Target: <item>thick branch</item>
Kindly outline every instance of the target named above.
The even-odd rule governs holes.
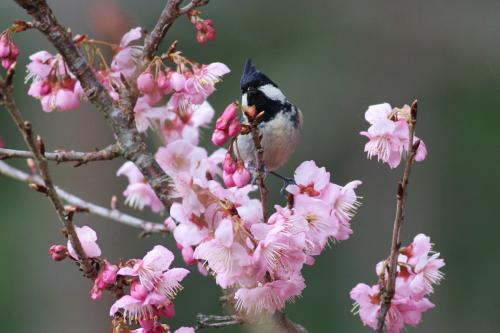
[[[411,171],[420,141],[413,143],[416,122],[417,110],[417,101],[414,101],[411,106],[411,117],[409,123],[409,143],[410,151],[407,157],[402,180],[398,183],[397,192],[397,200],[395,220],[394,221],[390,255],[386,264],[388,268],[388,275],[386,278],[385,284],[382,288],[382,303],[378,323],[377,332],[382,333],[384,328],[385,320],[395,293],[395,285],[397,274],[397,261],[401,244],[400,239],[401,228],[404,220],[404,212],[407,196],[408,183]]]
[[[162,224],[146,221],[130,215],[123,213],[116,209],[108,209],[87,201],[72,194],[56,186],[55,189],[60,198],[69,204],[74,206],[83,211],[99,216],[130,226],[140,229],[147,233],[161,233],[166,232],[165,228]],[[41,186],[45,186],[43,180],[38,176],[28,174],[7,164],[7,163],[0,161],[0,174],[31,184],[35,184]]]
[[[111,160],[121,155],[121,150],[118,145],[114,144],[101,150],[86,152],[82,152],[58,150],[53,152],[45,152],[44,155],[47,160],[54,161],[58,163],[63,162],[79,162],[74,166],[78,166],[94,161],[98,161]],[[33,158],[35,157],[33,153],[29,151],[16,150],[10,149],[0,148],[0,160],[15,158]]]
[[[112,129],[123,152],[123,156],[134,163],[146,178],[156,194],[163,204],[169,205],[169,195],[171,188],[170,177],[166,174],[155,160],[153,155],[148,152],[144,139],[136,128],[132,107],[128,101],[121,101],[117,106],[109,95],[107,91],[95,76],[94,72],[73,41],[70,31],[59,23],[45,0],[14,0],[21,6],[33,17],[36,28],[43,33],[63,57],[72,72],[76,75],[84,90],[88,99],[104,116],[109,122]]]
[[[208,4],[209,0],[192,0],[189,4],[182,8],[179,8],[183,0],[168,0],[153,30],[146,36],[144,44],[143,55],[143,59],[145,63],[151,61],[161,42],[169,29],[178,17],[188,13],[192,9]]]
[[[237,325],[241,325],[245,322],[238,316],[234,315],[229,315],[223,316],[219,315],[215,315],[197,314],[197,321],[196,330],[207,328],[220,328]]]
[[[309,333],[304,327],[289,320],[284,313],[280,312],[267,319],[271,320],[260,323],[261,328],[264,332],[283,333]],[[243,318],[237,315],[227,315],[223,316],[219,315],[215,315],[197,314],[197,321],[196,330],[207,328],[220,328],[243,325],[247,324]]]
[[[43,143],[40,137],[35,141],[30,123],[24,120],[13,98],[12,90],[12,86],[1,78],[0,79],[1,102],[7,110],[16,124],[30,150],[33,152],[34,159],[44,184],[44,191],[52,203],[57,213],[59,219],[64,227],[69,239],[79,258],[80,267],[86,275],[91,276],[96,273],[91,263],[87,258],[76,232],[75,228],[70,217],[66,212],[61,200],[58,195],[53,184],[49,170],[47,160],[44,156],[44,150]]]

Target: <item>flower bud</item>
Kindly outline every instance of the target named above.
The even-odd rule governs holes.
[[[216,129],[213,134],[212,137],[212,143],[218,146],[221,146],[225,144],[228,139],[228,137],[225,132]]]
[[[137,86],[139,90],[143,93],[148,94],[153,93],[156,87],[156,84],[154,76],[149,72],[145,72],[141,74],[140,74],[137,79]]]
[[[223,169],[226,173],[231,174],[232,174],[236,171],[237,167],[237,165],[236,161],[232,158],[231,154],[227,153],[223,163]]]
[[[250,173],[244,166],[240,166],[235,172],[232,177],[234,182],[238,187],[242,187],[250,183],[252,177]]]
[[[65,259],[67,257],[68,253],[66,246],[62,245],[52,245],[49,249],[49,254],[51,254],[52,260],[57,261],[61,261]]]
[[[231,123],[229,126],[227,133],[228,133],[229,137],[234,137],[238,135],[241,129],[241,124],[239,120],[240,119],[235,118]]]
[[[149,293],[149,292],[140,282],[136,281],[134,281],[131,286],[130,289],[130,295],[136,299],[140,300],[144,300],[147,296]]]
[[[223,180],[226,187],[232,187],[236,186],[235,182],[233,178],[233,174],[230,174],[225,171],[223,171]]]

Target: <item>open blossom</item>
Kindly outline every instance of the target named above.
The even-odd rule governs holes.
[[[235,293],[236,307],[239,311],[243,310],[249,314],[259,314],[263,312],[272,313],[283,308],[286,302],[292,301],[296,297],[300,295],[305,286],[304,280],[300,275],[289,280],[278,280],[257,285],[255,288],[241,288]]]
[[[115,73],[119,73],[123,74],[126,78],[130,78],[134,73],[137,66],[137,62],[139,58],[142,54],[142,47],[138,45],[129,45],[133,42],[141,38],[142,36],[142,28],[136,27],[127,32],[122,38],[119,45],[117,52],[114,56],[111,64],[111,68]]]
[[[101,250],[97,243],[96,244],[97,239],[97,235],[94,230],[87,226],[81,227],[75,227],[75,230],[86,256],[89,258],[98,257],[101,255]],[[70,241],[68,239],[67,248],[70,256],[75,259],[79,259],[79,258]]]
[[[136,260],[136,261],[133,267],[123,267],[118,271],[118,275],[137,276],[142,286],[143,286],[149,291],[155,291],[171,299],[174,298],[178,290],[182,289],[180,283],[189,272],[188,270],[181,268],[169,268],[174,258],[173,254],[166,248],[160,245],[156,245],[152,250],[148,252],[142,260]]]
[[[27,66],[28,70],[28,74],[27,78],[33,80],[28,92],[29,95],[40,100],[43,111],[50,112],[55,110],[60,111],[65,111],[77,109],[80,105],[80,101],[84,96],[82,87],[70,70],[60,55],[53,56],[48,51],[40,51],[30,56],[30,62]]]
[[[422,313],[435,307],[427,298],[433,291],[432,284],[438,284],[443,277],[442,271],[438,270],[444,266],[444,261],[439,258],[439,253],[432,253],[430,238],[422,234],[418,234],[410,245],[404,248],[398,259],[398,270],[394,296],[391,301],[390,308],[385,320],[385,324],[389,332],[398,333],[403,330],[405,325],[415,326],[420,324]],[[355,302],[355,308],[365,326],[376,329],[380,312],[382,296],[379,285],[370,286],[360,283],[349,292],[351,297]],[[377,274],[387,276],[387,272],[383,272],[385,264],[382,262],[377,265]]]
[[[123,194],[126,198],[125,202],[131,206],[142,210],[145,206],[149,206],[153,212],[159,212],[163,210],[164,206],[158,198],[151,187],[146,181],[140,170],[130,161],[125,163],[117,172],[117,176],[125,176],[129,179],[129,184]]]
[[[387,163],[391,168],[395,168],[400,164],[402,157],[410,151],[408,120],[410,116],[410,107],[406,105],[400,109],[398,108],[392,109],[388,102],[383,104],[373,105],[369,107],[365,114],[365,118],[371,125],[367,131],[360,132],[361,135],[366,136],[369,140],[365,146],[365,152],[367,152],[369,158],[377,156],[378,160]],[[420,143],[415,160],[420,161],[424,160],[427,154],[427,150],[425,144],[420,139],[414,137],[414,142],[420,140]]]
[[[16,44],[12,41],[9,30],[0,35],[0,58],[1,64],[3,68],[8,69],[16,60],[19,54],[19,49]]]
[[[220,81],[222,76],[230,72],[230,69],[225,64],[218,62],[207,65],[202,65],[193,68],[193,75],[185,81],[185,90],[192,104],[202,104],[215,90],[215,84]]]

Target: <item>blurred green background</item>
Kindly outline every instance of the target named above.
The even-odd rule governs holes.
[[[183,17],[170,30],[163,47],[175,39],[180,39],[179,48],[188,56],[205,63],[221,60],[233,70],[210,100],[219,113],[231,101],[239,97],[239,78],[244,58],[249,57],[279,84],[289,98],[303,109],[305,117],[304,136],[298,151],[281,173],[290,174],[301,161],[312,159],[332,172],[334,182],[342,184],[357,178],[364,182],[359,191],[363,204],[353,222],[354,235],[349,240],[336,245],[318,258],[316,265],[304,269],[307,287],[301,299],[286,308],[289,316],[309,329],[311,333],[368,332],[351,312],[350,289],[358,282],[375,283],[374,265],[388,255],[395,204],[396,183],[402,172],[367,159],[363,151],[365,139],[357,133],[367,128],[363,115],[368,105],[388,101],[395,107],[419,99],[418,135],[426,140],[429,151],[428,160],[415,166],[411,181],[406,222],[403,228],[403,239],[406,244],[419,232],[429,234],[446,261],[446,278],[431,299],[438,307],[425,314],[422,325],[408,332],[497,332],[500,309],[499,183],[500,63],[500,2],[488,0],[395,1],[381,0],[321,1],[243,1],[219,0],[202,9],[204,17],[214,19],[218,39],[201,47],[195,40],[195,28]],[[59,223],[48,201],[20,182],[0,177],[0,247],[2,270],[0,277],[0,321],[4,332],[107,332],[110,319],[107,313],[112,300],[109,295],[96,302],[89,298],[90,285],[69,262],[53,263],[47,252],[49,245],[62,242]],[[114,140],[101,116],[89,104],[74,112],[44,114],[37,101],[26,95],[23,74],[28,55],[45,48],[52,50],[38,32],[31,31],[16,37],[21,49],[16,80],[16,95],[25,117],[31,120],[50,150],[57,148],[87,150],[108,145]],[[116,40],[130,27],[140,25],[151,29],[165,1],[49,0],[58,17],[75,32]],[[114,176],[122,161],[89,164],[76,169],[68,165],[52,166],[57,185],[106,206],[113,194],[120,195],[127,182]],[[138,231],[94,216],[77,215],[76,224],[88,224],[97,230],[104,254],[110,259],[142,257],[154,244],[162,243],[174,249],[171,239],[154,236],[144,240],[137,239]],[[177,315],[172,322],[174,327],[193,324],[196,312],[221,314],[217,299],[220,292],[214,282],[194,272],[183,283],[185,289],[176,300]],[[25,148],[6,111],[0,112],[0,134],[9,148]],[[27,17],[12,1],[2,0],[0,4],[0,23],[5,29],[12,20]],[[136,213],[159,222],[163,219],[144,212]],[[271,179],[273,192],[277,193],[280,183]],[[233,326],[219,332],[243,332]],[[24,161],[8,162],[24,168]]]

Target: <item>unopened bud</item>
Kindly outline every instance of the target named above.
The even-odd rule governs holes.
[[[113,195],[111,198],[110,206],[112,210],[116,210],[118,206],[118,200],[116,195]]]
[[[45,194],[47,194],[47,188],[43,185],[42,185],[35,183],[30,183],[29,186],[36,191]]]
[[[45,147],[44,143],[42,139],[39,135],[37,135],[36,142],[38,151],[39,151],[41,155],[45,155]]]
[[[29,169],[32,174],[36,174],[37,173],[37,169],[36,164],[33,159],[29,158],[26,161],[27,165]]]
[[[68,251],[65,245],[52,245],[49,249],[49,253],[54,261],[61,261],[65,259],[68,255]]]

